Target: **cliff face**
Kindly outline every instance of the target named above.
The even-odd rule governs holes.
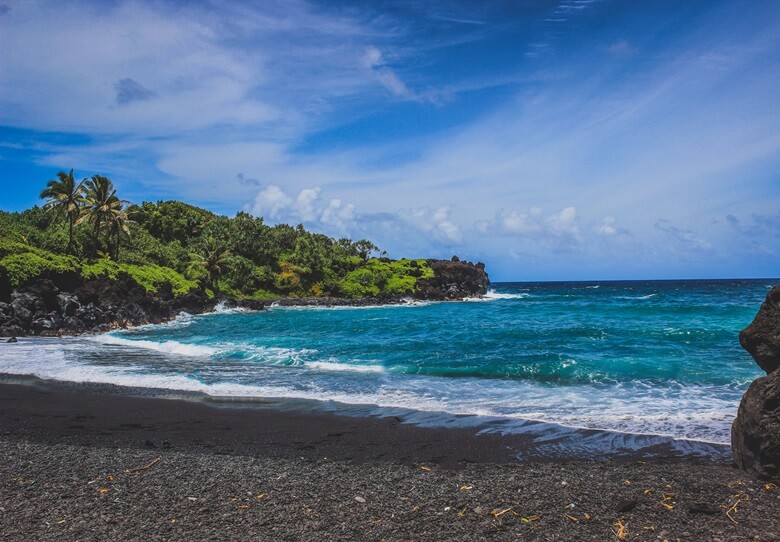
[[[765,478],[780,479],[780,284],[770,291],[752,323],[740,333],[740,344],[751,354],[758,365],[766,372],[767,376],[756,379],[742,398],[736,418],[732,426],[732,450],[735,464],[739,467]]]
[[[417,284],[418,288],[415,297],[428,300],[452,300],[478,296],[486,294],[489,284],[489,278],[485,270],[485,265],[481,262],[476,264],[460,261],[454,258],[453,260],[427,260],[428,265],[433,269],[435,276],[429,279],[420,279]]]

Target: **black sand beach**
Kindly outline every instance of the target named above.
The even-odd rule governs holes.
[[[2,540],[620,540],[780,540],[780,489],[734,469],[729,463],[664,457],[648,458],[515,460],[515,455],[530,444],[527,436],[476,435],[477,429],[431,429],[402,424],[391,418],[363,418],[236,407],[216,407],[202,402],[127,395],[122,390],[90,385],[59,386],[0,383],[0,452],[5,458],[0,469],[0,511]]]

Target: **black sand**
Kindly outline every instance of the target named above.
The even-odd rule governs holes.
[[[598,458],[516,461],[515,455],[531,445],[527,436],[476,435],[476,429],[428,429],[402,424],[396,420],[212,406],[201,402],[131,396],[105,387],[0,384],[0,540],[618,540],[780,540],[780,489],[736,470],[727,462],[682,460],[663,456],[641,461],[634,457],[603,461]]]

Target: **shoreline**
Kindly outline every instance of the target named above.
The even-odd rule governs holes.
[[[51,382],[16,377],[17,382],[0,381],[0,454],[0,502],[4,539],[69,541],[95,537],[111,540],[164,539],[197,540],[425,540],[616,540],[622,527],[630,540],[780,540],[780,519],[776,516],[780,490],[734,468],[729,462],[658,454],[654,456],[589,457],[516,455],[534,445],[530,436],[480,433],[478,428],[431,428],[407,424],[396,418],[356,417],[215,404],[192,394],[189,399],[160,397],[164,390],[125,389],[116,386]]]
[[[141,320],[137,322],[115,321],[96,325],[90,328],[66,330],[58,328],[55,333],[44,332],[40,333],[27,333],[25,329],[19,328],[20,333],[6,335],[0,332],[0,342],[14,342],[10,340],[21,337],[32,338],[51,338],[88,336],[120,330],[127,330],[144,326],[166,324],[174,321],[184,313],[194,316],[198,316],[219,314],[223,310],[239,310],[255,312],[277,307],[341,308],[362,308],[411,305],[424,303],[447,302],[463,302],[474,299],[485,299],[487,294],[481,294],[471,297],[444,299],[428,299],[409,296],[395,296],[354,298],[334,297],[283,297],[263,299],[222,297],[211,299],[200,307],[181,306],[178,310],[164,314],[156,314],[154,319]],[[183,297],[173,299],[182,302]]]
[[[333,460],[367,461],[380,460],[404,463],[431,462],[451,468],[470,463],[511,463],[514,459],[513,450],[522,446],[529,438],[522,436],[508,438],[498,435],[477,435],[477,429],[453,428],[426,428],[402,423],[398,418],[352,417],[323,412],[296,412],[231,404],[217,405],[194,393],[173,398],[165,397],[165,390],[148,390],[109,385],[68,383],[16,378],[17,382],[0,381],[0,425],[2,436],[49,444],[64,443],[85,446],[144,449],[155,448],[203,454],[223,454],[254,457],[315,458],[327,457]]]
[[[516,463],[526,461],[693,461],[731,465],[730,445],[658,435],[622,433],[615,431],[571,427],[540,421],[422,411],[357,404],[343,404],[326,401],[255,397],[220,397],[194,391],[133,387],[111,384],[48,380],[29,375],[0,374],[0,396],[5,399],[0,414],[0,427],[14,427],[27,439],[50,439],[53,435],[68,442],[134,447],[140,442],[167,441],[172,449],[177,438],[185,449],[211,453],[215,443],[227,438],[223,452],[239,455],[262,455],[271,444],[256,438],[261,433],[274,433],[281,422],[291,428],[272,442],[287,456],[294,457],[303,449],[305,456],[355,460],[429,461],[455,468],[466,463]],[[36,424],[14,425],[14,419],[36,419]],[[71,416],[73,423],[62,428],[61,423],[65,416]],[[135,413],[144,421],[132,419]]]

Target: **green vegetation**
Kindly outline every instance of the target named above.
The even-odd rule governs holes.
[[[430,278],[434,276],[433,271],[427,264],[425,260],[402,260],[394,261],[372,258],[363,265],[352,271],[346,276],[341,285],[342,292],[348,297],[358,297],[388,295],[409,295],[415,291],[418,278]]]
[[[99,175],[77,182],[72,171],[58,173],[40,194],[46,205],[17,213],[0,212],[0,274],[7,274],[12,287],[18,287],[42,275],[70,272],[78,273],[86,279],[102,275],[115,279],[120,272],[127,273],[151,293],[164,283],[170,283],[176,296],[199,286],[210,295],[217,293],[246,298],[269,298],[282,296],[330,296],[355,297],[412,294],[419,278],[431,278],[434,274],[424,260],[391,260],[371,256],[380,252],[377,246],[366,240],[335,239],[284,224],[269,227],[263,220],[243,212],[230,219],[179,201],[144,202],[137,206],[120,199],[110,179]]]
[[[144,265],[120,264],[106,259],[102,259],[82,266],[80,270],[82,276],[86,279],[104,275],[114,279],[121,271],[128,274],[149,292],[156,292],[159,286],[165,283],[171,283],[174,295],[181,295],[198,286],[197,281],[187,279],[179,273],[169,268],[150,264]]]

